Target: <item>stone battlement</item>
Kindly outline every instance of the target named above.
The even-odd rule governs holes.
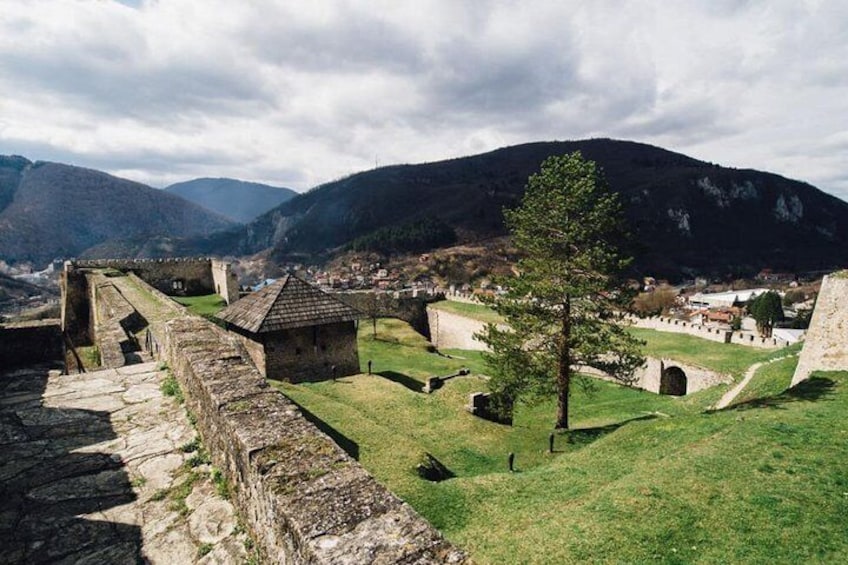
[[[627,316],[635,327],[667,332],[685,334],[700,338],[723,343],[730,343],[752,347],[769,349],[785,347],[789,345],[787,341],[777,338],[764,338],[749,332],[727,330],[688,322],[673,318],[658,316],[646,318],[640,318],[633,316]]]
[[[188,408],[197,416],[197,427],[215,463],[233,484],[236,504],[271,562],[290,563],[464,563],[467,557],[405,503],[381,485],[351,457],[302,415],[298,407],[281,393],[269,387],[254,366],[244,359],[240,350],[222,330],[199,317],[183,317],[165,323],[163,353],[185,393]]]
[[[229,304],[238,299],[238,282],[228,263],[211,258],[198,257],[192,258],[141,259],[101,259],[68,261],[65,265],[65,273],[92,269],[112,269],[126,273],[134,273],[152,287],[170,296],[193,296],[217,293]]]

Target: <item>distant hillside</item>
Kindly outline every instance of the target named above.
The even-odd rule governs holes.
[[[641,268],[663,276],[679,276],[682,272],[747,273],[766,267],[795,270],[821,268],[848,264],[848,204],[807,184],[764,172],[725,168],[656,147],[633,142],[601,139],[593,140],[524,144],[470,157],[425,164],[392,166],[365,172],[315,188],[264,214],[243,228],[215,236],[203,244],[204,248],[246,254],[273,247],[276,258],[325,254],[381,229],[426,219],[442,222],[453,228],[460,243],[505,234],[501,209],[517,205],[527,180],[547,156],[579,150],[604,168],[609,185],[621,195],[639,247],[633,251]]]
[[[295,191],[288,188],[276,187],[263,184],[225,178],[201,178],[174,184],[163,189],[169,193],[174,194],[220,214],[236,222],[246,223],[297,195]]]
[[[0,307],[6,302],[18,299],[23,299],[34,296],[43,295],[54,297],[58,295],[56,289],[39,286],[14,278],[0,272]]]
[[[55,258],[77,256],[93,246],[116,240],[132,239],[141,242],[157,236],[184,237],[209,234],[232,226],[232,222],[184,199],[144,185],[92,170],[57,163],[41,162],[33,163],[21,157],[0,157],[0,258],[10,262],[27,261],[43,264]]]

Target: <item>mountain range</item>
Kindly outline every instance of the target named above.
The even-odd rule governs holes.
[[[163,190],[181,197],[215,212],[235,222],[246,223],[297,195],[295,191],[288,188],[279,187],[227,178],[200,178],[170,185]]]
[[[247,254],[271,248],[273,258],[320,258],[352,246],[377,232],[406,227],[411,231],[424,222],[450,228],[459,242],[472,242],[506,234],[501,210],[518,204],[529,175],[537,171],[545,157],[577,151],[601,165],[611,189],[620,194],[637,246],[632,250],[639,270],[676,278],[687,273],[749,274],[765,267],[791,271],[819,269],[848,265],[848,204],[808,184],[762,171],[726,168],[646,144],[608,139],[589,140],[533,143],[504,148],[484,154],[426,164],[388,166],[360,173],[316,188],[286,202],[244,226],[194,243],[208,252]]]
[[[134,182],[93,170],[51,162],[32,162],[20,156],[0,157],[0,258],[8,262],[29,261],[42,265],[56,258],[67,258],[89,254],[100,245],[122,256],[135,255],[149,242],[165,235],[172,237],[202,236],[234,226],[232,221],[174,195]]]
[[[272,259],[322,262],[341,251],[367,249],[388,253],[413,253],[453,243],[474,243],[505,235],[502,210],[519,204],[528,176],[537,171],[545,158],[578,150],[601,166],[611,189],[620,195],[636,244],[631,250],[637,271],[672,278],[689,274],[746,275],[765,267],[793,272],[848,266],[848,204],[806,183],[755,170],[726,168],[643,143],[604,139],[523,144],[473,156],[423,164],[389,166],[359,173],[296,195],[242,226],[174,195],[94,171],[52,163],[32,163],[21,157],[0,157],[0,259],[39,260],[83,254],[91,256],[248,255],[265,250]],[[223,202],[233,198],[221,188]]]

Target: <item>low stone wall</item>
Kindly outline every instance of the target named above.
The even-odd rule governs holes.
[[[56,361],[60,363],[64,356],[62,339],[61,322],[57,319],[5,324],[0,325],[0,368],[6,369],[38,363]]]
[[[634,316],[627,317],[635,327],[644,328],[673,333],[685,334],[700,338],[723,343],[731,343],[753,347],[770,349],[789,346],[788,342],[775,338],[764,338],[749,332],[734,331],[695,324],[672,318],[662,317],[639,318]]]
[[[282,394],[270,388],[253,365],[243,359],[238,348],[222,330],[198,317],[183,317],[165,323],[163,353],[185,393],[188,408],[196,415],[198,429],[213,459],[234,486],[234,499],[270,563],[379,563],[465,563],[466,555],[446,541],[437,530],[381,485],[337,445],[303,417],[299,409]]]
[[[702,367],[684,363],[668,358],[659,358],[647,357],[644,365],[635,371],[631,379],[626,383],[630,386],[658,394],[661,393],[663,374],[670,369],[677,368],[683,371],[686,381],[686,395],[721,384],[728,384],[733,382],[733,378],[729,375],[718,373]],[[579,367],[577,371],[602,379],[620,383],[620,381],[598,370],[588,367]]]
[[[427,304],[431,302],[441,300],[443,296],[439,295],[432,297],[412,297],[396,298],[388,293],[361,292],[344,292],[336,293],[332,295],[367,316],[390,317],[406,321],[419,333],[431,340],[431,329],[428,321]]]
[[[824,277],[806,337],[792,381],[793,386],[808,378],[813,371],[820,370],[827,371],[848,370],[848,270]]]
[[[150,285],[168,295],[200,295],[211,294],[216,292],[212,269],[212,260],[208,258],[170,258],[168,259],[152,259],[146,260],[126,259],[78,260],[66,265],[66,271],[70,269],[113,269],[126,273],[133,272]],[[174,287],[175,282],[179,283],[179,288]]]

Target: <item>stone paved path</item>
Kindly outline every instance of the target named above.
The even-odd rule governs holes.
[[[184,409],[172,398],[163,397],[159,384],[165,375],[153,362],[119,368],[76,375],[64,375],[42,368],[0,373],[0,563],[242,563],[248,558],[247,537],[238,526],[232,505],[217,494],[208,465],[194,457],[195,468],[185,463],[196,454],[183,452],[197,435],[188,422]]]

